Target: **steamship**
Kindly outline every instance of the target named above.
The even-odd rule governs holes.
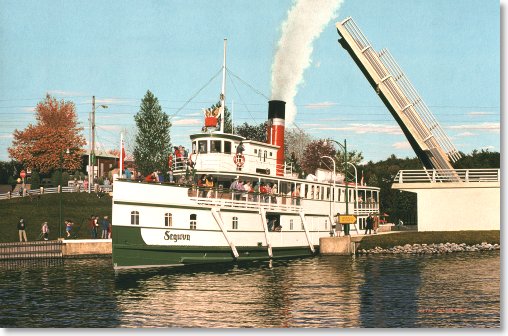
[[[213,130],[215,116],[205,118],[205,126],[201,132],[191,135],[191,154],[188,161],[173,161],[175,178],[188,175],[191,167],[195,181],[203,175],[213,176],[215,183],[213,188],[202,188],[188,184],[144,182],[122,179],[115,180],[113,196],[113,261],[115,269],[176,266],[191,264],[235,262],[309,256],[316,254],[319,248],[319,238],[333,235],[334,213],[346,213],[346,198],[349,214],[356,214],[359,227],[353,225],[351,234],[359,234],[369,213],[379,212],[379,188],[353,184],[346,186],[341,175],[328,173],[323,179],[315,176],[300,179],[284,159],[285,101],[271,100],[268,107],[267,143],[249,140],[237,135]],[[236,180],[276,187],[277,193],[242,192],[234,188]]]

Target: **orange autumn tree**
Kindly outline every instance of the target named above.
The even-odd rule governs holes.
[[[44,100],[38,103],[35,109],[35,117],[36,121],[35,125],[29,124],[24,130],[20,131],[16,129],[13,134],[13,138],[12,147],[8,148],[9,156],[13,159],[23,163],[25,167],[37,170],[42,173],[47,173],[60,168],[61,164],[64,170],[75,170],[81,168],[81,161],[82,147],[86,144],[86,140],[82,134],[83,128],[78,126],[78,122],[74,103],[69,101],[57,100],[48,94]],[[69,154],[65,153],[69,149]]]

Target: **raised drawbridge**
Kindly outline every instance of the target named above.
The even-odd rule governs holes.
[[[382,49],[379,53],[374,50],[367,39],[355,23],[352,18],[348,18],[336,24],[340,37],[339,42],[349,53],[399,125],[420,160],[426,169],[447,170],[453,170],[450,161],[454,162],[462,157],[442,129],[429,109],[387,49]]]

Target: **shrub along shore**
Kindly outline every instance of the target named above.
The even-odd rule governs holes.
[[[400,232],[388,234],[370,235],[363,238],[360,242],[357,251],[360,254],[384,254],[396,254],[400,253],[413,254],[428,254],[445,253],[461,251],[476,251],[495,250],[500,249],[500,231],[496,230],[488,231],[455,231],[433,232]]]

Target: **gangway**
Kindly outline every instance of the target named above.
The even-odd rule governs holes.
[[[336,25],[340,37],[339,42],[348,52],[397,122],[423,165],[428,169],[436,169],[449,172],[448,179],[455,180],[456,176],[450,162],[454,162],[461,158],[461,155],[450,141],[429,109],[410,82],[400,67],[395,61],[388,50],[384,49],[377,53],[350,16]]]

